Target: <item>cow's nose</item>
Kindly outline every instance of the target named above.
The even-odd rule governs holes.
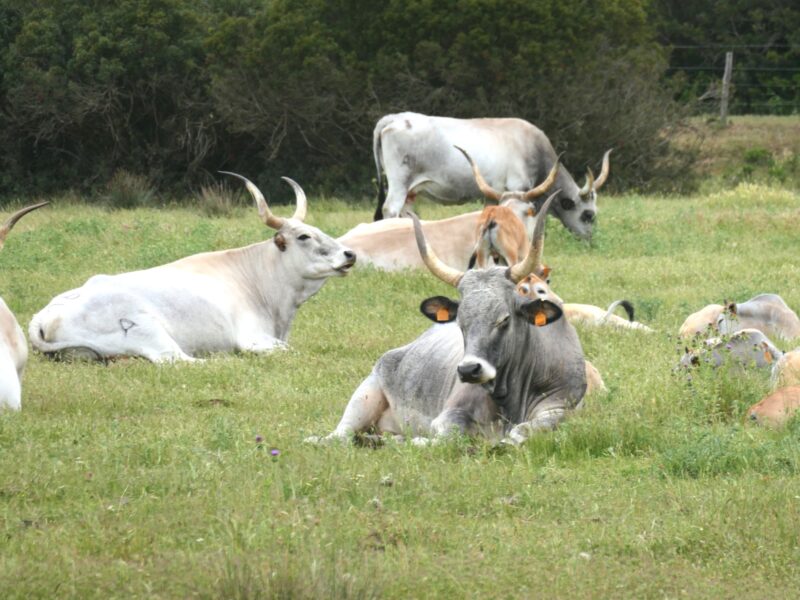
[[[595,220],[595,212],[591,210],[584,210],[581,216],[581,221],[585,223],[592,224]]]
[[[477,381],[480,377],[482,369],[482,364],[475,362],[463,363],[458,365],[457,370],[460,380],[466,382]]]
[[[356,253],[350,250],[345,250],[344,253],[345,258],[349,261],[353,261],[354,262],[356,258]]]

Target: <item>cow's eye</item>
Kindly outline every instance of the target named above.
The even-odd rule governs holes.
[[[509,321],[509,315],[505,315],[505,316],[501,318],[496,322],[495,327],[498,329],[502,329],[506,327],[508,325]]]
[[[526,284],[522,284],[519,286],[519,290],[522,294],[526,295],[530,293],[530,287]]]
[[[304,241],[310,239],[310,235],[306,234],[301,234],[297,239],[301,241]]]

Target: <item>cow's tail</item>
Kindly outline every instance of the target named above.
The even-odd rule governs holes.
[[[608,308],[604,320],[611,316],[615,310],[618,306],[622,306],[626,313],[629,321],[632,322],[634,321],[634,308],[632,304],[628,301],[623,299],[624,300],[618,300],[612,303]]]
[[[386,194],[383,182],[382,155],[381,140],[381,132],[385,125],[384,119],[380,119],[376,125],[373,134],[373,152],[376,168],[377,175],[378,197],[377,206],[374,215],[374,221],[378,221],[383,219],[383,213],[382,208],[386,198]]]

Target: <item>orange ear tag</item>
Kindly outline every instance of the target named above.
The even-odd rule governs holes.
[[[529,208],[527,211],[527,216],[532,217],[536,214],[533,208]]]
[[[442,307],[437,310],[436,314],[436,318],[437,322],[441,322],[448,321],[450,316],[449,311],[446,307]]]
[[[534,318],[534,323],[538,328],[547,324],[547,318],[545,313],[541,311],[537,312]]]
[[[771,353],[769,351],[765,351],[764,354],[764,358],[765,360],[768,364],[772,362],[773,361],[773,357]]]

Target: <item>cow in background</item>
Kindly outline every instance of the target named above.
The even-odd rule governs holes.
[[[499,206],[488,206],[481,212],[474,212],[436,221],[421,221],[422,228],[430,245],[445,263],[454,268],[465,270],[474,264],[474,254],[482,220],[493,208],[511,211],[513,215],[506,211],[508,227],[514,228],[515,243],[521,232],[527,245],[536,222],[535,201],[549,190],[557,178],[559,163],[555,163],[547,177],[538,185],[523,192],[505,192],[501,194],[479,182],[488,202],[499,203]],[[353,249],[359,255],[359,264],[371,265],[382,270],[397,270],[405,268],[422,268],[424,264],[417,249],[411,221],[405,218],[392,218],[365,224],[360,224],[337,240]],[[468,155],[464,152],[465,157],[472,165],[478,181],[484,182]]]
[[[783,352],[778,349],[762,332],[756,329],[744,329],[724,338],[715,337],[704,340],[699,348],[695,349],[686,348],[684,353],[679,362],[679,367],[688,368],[704,364],[708,364],[716,368],[728,363],[741,368],[752,366],[759,368],[771,368],[783,356]]]
[[[490,186],[499,190],[519,190],[532,188],[536,181],[543,179],[559,160],[546,134],[526,120],[512,118],[457,119],[405,112],[383,116],[377,123],[373,135],[373,151],[377,172],[379,195],[375,219],[396,217],[419,193],[437,202],[448,204],[457,203],[474,198],[479,192],[469,170],[453,149],[454,145],[464,149],[475,159]],[[554,185],[561,190],[553,208],[554,215],[574,234],[583,239],[590,238],[597,213],[596,194],[609,175],[609,150],[604,154],[600,176],[596,180],[590,170],[582,188],[563,167]],[[384,191],[383,180],[385,173],[388,190]]]
[[[800,319],[778,294],[760,294],[743,303],[710,304],[686,318],[679,331],[680,337],[688,337],[714,330],[722,334],[729,334],[744,329],[757,329],[770,337],[790,340],[800,337]]]
[[[0,297],[0,409],[6,408],[18,411],[21,407],[21,382],[28,355],[27,341],[14,315],[4,301]],[[4,246],[5,240],[9,232],[22,217],[32,211],[47,205],[50,202],[41,202],[21,209],[12,214],[6,222],[0,228],[0,250]]]

